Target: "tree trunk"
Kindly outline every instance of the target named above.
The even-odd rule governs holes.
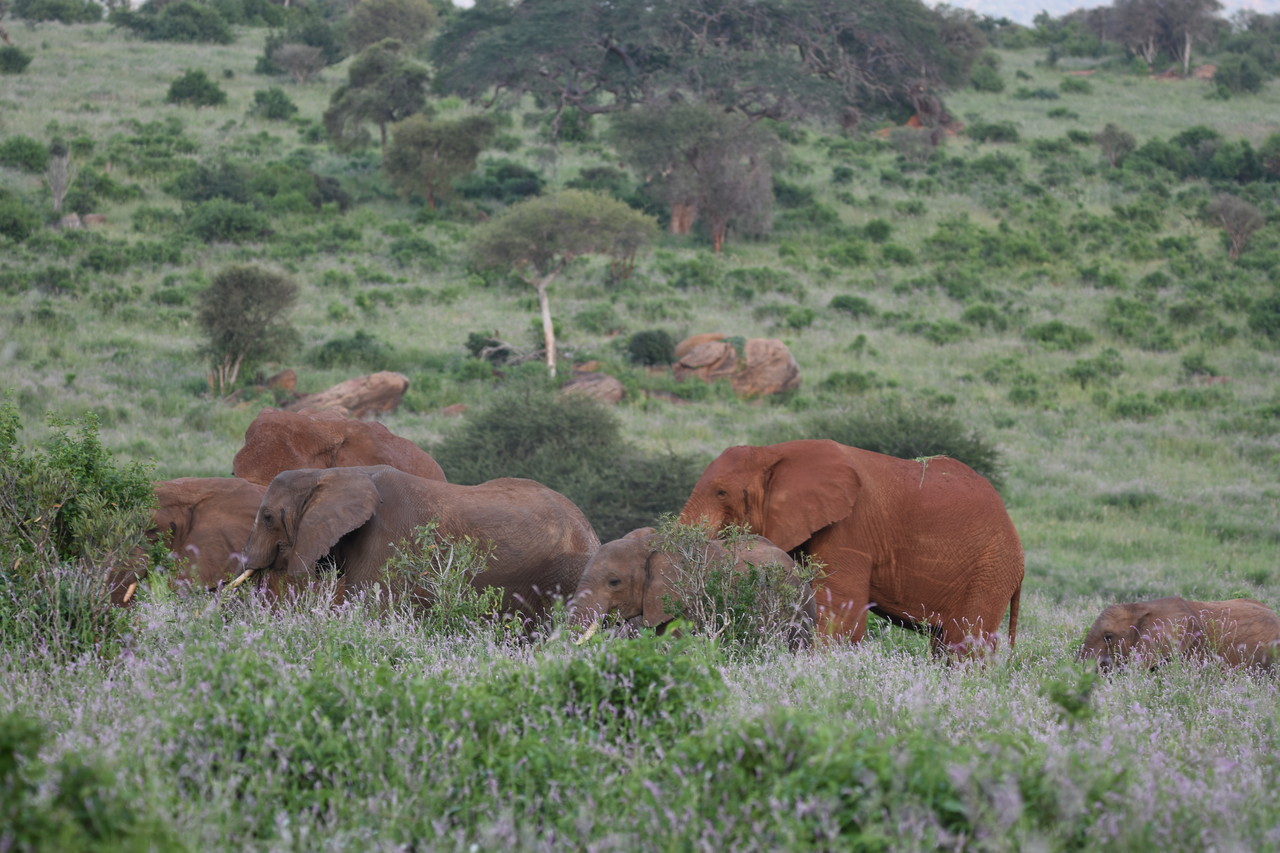
[[[685,235],[690,233],[697,214],[697,208],[695,204],[684,202],[671,204],[669,230],[672,235]]]
[[[1192,40],[1190,31],[1189,30],[1184,33],[1183,68],[1183,77],[1189,76],[1189,67],[1192,50]]]
[[[537,292],[542,321],[546,359],[550,377],[555,379],[556,373],[556,357],[555,334],[549,305],[548,286],[555,274],[539,279],[534,285]]]
[[[722,250],[723,244],[726,236],[728,224],[728,217],[716,216],[711,223],[711,234],[713,253],[719,254]]]

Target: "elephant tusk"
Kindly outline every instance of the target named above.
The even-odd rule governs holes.
[[[242,574],[232,581],[225,587],[225,591],[229,591],[234,589],[241,585],[248,580],[249,580],[256,570],[254,569],[246,569]]]
[[[122,603],[127,605],[137,590],[139,585],[138,581],[135,580],[129,584],[122,598]]]
[[[578,639],[574,640],[575,645],[581,646],[597,633],[600,627],[600,619],[595,619],[588,628]]]

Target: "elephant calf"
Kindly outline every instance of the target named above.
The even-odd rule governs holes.
[[[1131,657],[1143,659],[1153,666],[1175,654],[1191,657],[1215,655],[1231,666],[1248,666],[1271,669],[1280,649],[1280,616],[1261,603],[1250,598],[1221,601],[1190,601],[1175,596],[1148,601],[1114,604],[1105,608],[1089,630],[1080,653],[1081,659],[1096,659],[1101,670],[1107,670]]]
[[[580,626],[590,625],[606,615],[614,613],[631,624],[652,627],[663,626],[675,617],[665,610],[664,601],[677,601],[685,588],[681,581],[688,573],[719,565],[743,574],[753,567],[781,566],[789,575],[793,594],[785,597],[792,601],[800,601],[798,605],[785,605],[789,612],[773,615],[782,626],[792,648],[810,644],[816,617],[816,603],[809,585],[799,578],[792,558],[761,536],[748,536],[727,545],[717,540],[704,540],[689,547],[678,547],[664,542],[662,534],[650,527],[633,531],[622,538],[603,544],[588,563],[578,584],[571,606],[571,621]]]

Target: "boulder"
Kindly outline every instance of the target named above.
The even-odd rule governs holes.
[[[699,335],[681,342],[676,349],[678,361],[672,370],[678,379],[693,376],[708,382],[727,379],[739,397],[750,398],[782,393],[798,387],[800,383],[798,365],[783,342],[776,339],[747,339],[740,350],[722,335]]]
[[[302,396],[287,407],[288,411],[337,409],[342,408],[347,410],[353,418],[366,419],[397,408],[409,385],[409,379],[400,373],[385,371],[348,380],[319,393]]]
[[[623,399],[625,392],[624,387],[620,380],[608,374],[592,372],[576,372],[573,376],[561,386],[561,391],[565,393],[581,394],[611,405],[617,404]]]

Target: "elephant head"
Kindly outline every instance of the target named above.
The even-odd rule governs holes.
[[[411,441],[395,435],[380,423],[354,420],[332,411],[301,413],[267,408],[263,410],[246,429],[245,442],[233,459],[233,472],[236,476],[267,486],[275,475],[283,471],[310,468],[326,468],[385,464],[427,479],[443,481],[447,478],[433,458]]]
[[[704,539],[672,541],[653,528],[641,528],[620,539],[602,545],[589,562],[581,577],[571,605],[571,621],[578,626],[587,626],[612,613],[633,625],[661,628],[675,617],[667,608],[670,603],[679,601],[692,573],[718,566],[742,573],[751,567],[780,566],[792,573],[787,583],[793,589],[803,584],[795,574],[794,563],[788,555],[761,537],[748,536],[726,545],[715,539]],[[816,614],[814,599],[807,585],[803,585],[801,612],[781,614],[787,621],[785,632],[791,646],[805,645],[809,641]]]
[[[381,499],[369,472],[378,468],[293,469],[277,475],[267,487],[243,550],[246,571],[236,582],[241,582],[258,570],[284,571],[294,578],[309,577],[318,559],[328,554],[344,536],[362,527],[374,516]]]
[[[1200,620],[1196,612],[1186,600],[1177,596],[1148,601],[1112,604],[1104,609],[1089,630],[1079,654],[1081,660],[1096,659],[1099,669],[1107,671],[1136,655],[1155,666],[1181,648],[1189,632],[1198,633]]]
[[[743,524],[788,552],[802,546],[814,533],[850,515],[859,495],[861,484],[857,470],[842,451],[840,444],[827,440],[802,440],[769,446],[740,446],[727,449],[705,469],[681,512],[680,521],[687,524],[708,523],[715,531],[732,524]]]

